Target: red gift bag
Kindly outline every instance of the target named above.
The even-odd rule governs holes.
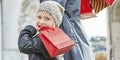
[[[58,28],[52,29],[48,29],[41,31],[41,34],[40,32],[39,36],[41,39],[44,45],[48,52],[51,57],[56,57],[54,56],[59,55],[67,52],[71,49],[74,44],[74,42],[64,33],[61,29],[57,27]]]
[[[88,0],[81,0],[81,4],[80,9],[81,7],[80,13],[91,13],[92,12],[92,8],[90,8],[90,5]]]
[[[82,20],[85,19],[95,17],[97,16],[92,12],[92,7],[91,9],[90,4],[88,0],[81,0],[81,4],[80,9],[81,7],[80,13],[80,17]]]

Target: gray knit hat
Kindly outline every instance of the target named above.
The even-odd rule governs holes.
[[[54,1],[45,1],[41,3],[40,3],[37,13],[41,11],[44,11],[50,14],[50,16],[51,14],[53,18],[54,18],[56,26],[60,26],[60,25],[62,22],[62,18],[65,10],[63,6],[62,6],[58,3]]]

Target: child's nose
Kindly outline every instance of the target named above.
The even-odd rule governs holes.
[[[45,23],[44,19],[41,19],[39,22],[40,24],[44,24]]]

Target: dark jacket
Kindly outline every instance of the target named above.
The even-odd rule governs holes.
[[[58,56],[54,58],[51,58],[45,48],[38,35],[38,33],[36,36],[36,32],[37,32],[35,28],[33,26],[29,25],[25,27],[20,33],[18,40],[18,46],[21,53],[24,53],[29,55],[29,60],[60,60],[58,58],[62,56]]]

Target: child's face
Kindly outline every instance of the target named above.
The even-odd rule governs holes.
[[[36,25],[38,27],[36,27],[38,31],[40,28],[41,27],[45,27],[54,28],[55,27],[55,23],[53,17],[48,13],[42,11],[42,12],[37,13],[36,18],[37,18],[36,21],[37,22]]]

